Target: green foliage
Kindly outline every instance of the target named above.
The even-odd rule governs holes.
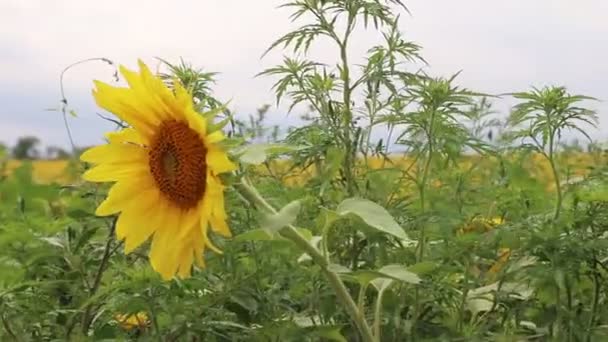
[[[596,114],[578,103],[592,98],[569,94],[564,87],[550,87],[512,94],[519,101],[504,127],[493,115],[491,96],[460,87],[455,77],[435,77],[407,71],[415,62],[424,62],[419,46],[399,34],[397,11],[406,8],[397,0],[295,0],[283,6],[292,10],[292,19],[308,21],[272,44],[270,49],[284,48],[298,57],[285,56],[283,63],[260,74],[278,78],[273,88],[278,101],[290,101],[290,111],[304,104],[306,125],[290,128],[284,138],[264,125],[270,107],[264,106],[244,120],[238,120],[212,93],[214,73],[198,70],[182,60],[179,65],[163,61],[168,70],[160,76],[171,86],[176,78],[194,95],[197,111],[212,111],[204,118],[231,137],[226,145],[240,170],[227,177],[226,206],[233,238],[213,240],[224,253],[206,255],[206,269],[194,269],[192,278],[165,282],[148,265],[146,245],[125,256],[122,242],[115,240],[115,217],[94,217],[94,210],[107,194],[107,187],[74,181],[65,185],[34,183],[32,163],[26,162],[7,176],[7,164],[0,154],[0,340],[325,341],[507,341],[519,340],[598,341],[608,339],[608,287],[608,154],[604,145],[592,144],[584,154],[575,145],[558,150],[565,129],[589,136],[582,124],[596,124]],[[381,45],[369,47],[364,64],[352,65],[348,53],[358,26],[373,28],[384,38]],[[305,52],[322,36],[336,44],[335,66],[310,60]],[[120,323],[119,315],[145,313],[145,319],[129,329]],[[588,170],[569,167],[585,156],[590,161]],[[383,128],[388,134],[373,142],[372,130]],[[31,151],[32,145],[21,144],[20,150]],[[496,140],[493,129],[505,129]],[[390,145],[405,151],[391,154]],[[72,170],[81,173],[81,166],[73,163]]]

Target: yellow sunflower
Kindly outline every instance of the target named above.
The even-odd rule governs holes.
[[[114,318],[121,328],[127,331],[130,331],[137,328],[140,329],[145,329],[150,323],[148,316],[145,312],[137,312],[139,313],[129,315],[123,314],[115,314]]]
[[[189,277],[194,260],[200,267],[204,267],[203,253],[206,247],[221,253],[208,239],[208,228],[226,237],[231,237],[224,206],[224,187],[218,175],[236,169],[219,143],[226,137],[218,130],[211,132],[206,118],[195,111],[191,95],[176,80],[172,91],[139,60],[140,72],[135,72],[120,66],[120,71],[128,83],[128,87],[114,87],[95,80],[96,89],[93,94],[97,104],[131,126],[120,131],[106,134],[109,143],[94,147],[81,154],[81,160],[96,165],[82,175],[84,179],[93,182],[114,182],[105,200],[96,210],[96,215],[105,216],[119,213],[116,225],[116,236],[125,242],[125,253],[129,253],[152,237],[149,259],[154,270],[167,280],[177,275],[183,278]]]

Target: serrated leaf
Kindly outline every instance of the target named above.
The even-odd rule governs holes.
[[[345,200],[338,206],[337,211],[338,215],[354,215],[359,217],[368,225],[378,230],[392,235],[402,240],[408,240],[409,238],[401,227],[388,212],[385,208],[371,201],[360,198],[350,198]]]

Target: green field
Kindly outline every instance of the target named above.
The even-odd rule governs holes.
[[[92,97],[124,127],[108,136],[108,143],[53,160],[20,157],[16,147],[0,156],[0,341],[505,341],[608,341],[608,149],[590,138],[598,123],[598,114],[589,108],[594,99],[557,86],[525,89],[508,95],[517,104],[502,117],[491,110],[492,96],[460,87],[456,76],[436,77],[410,72],[409,64],[422,61],[421,47],[405,40],[396,28],[397,1],[296,0],[289,6],[303,25],[279,39],[273,48],[302,54],[321,37],[329,38],[336,49],[336,67],[328,67],[304,57],[284,58],[283,63],[261,73],[274,80],[277,99],[311,108],[303,124],[278,135],[266,125],[264,108],[247,120],[239,120],[213,96],[211,76],[188,64],[164,63],[165,73],[152,74],[142,62],[138,71],[119,69],[129,85],[124,89],[97,83]],[[385,34],[382,45],[371,47],[363,65],[349,62],[346,51],[355,27],[364,26]],[[372,129],[386,133],[374,140]]]

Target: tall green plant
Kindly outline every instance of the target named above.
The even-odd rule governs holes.
[[[564,132],[570,130],[578,132],[590,140],[592,139],[581,124],[587,124],[595,128],[599,120],[595,111],[579,106],[579,103],[585,100],[596,100],[591,97],[583,95],[573,95],[567,92],[565,87],[550,86],[539,89],[535,88],[527,92],[512,93],[513,97],[520,100],[511,113],[508,122],[513,131],[510,135],[511,139],[528,139],[531,147],[545,157],[550,164],[556,188],[556,201],[554,213],[555,221],[559,218],[562,207],[563,193],[556,156],[557,149]]]

